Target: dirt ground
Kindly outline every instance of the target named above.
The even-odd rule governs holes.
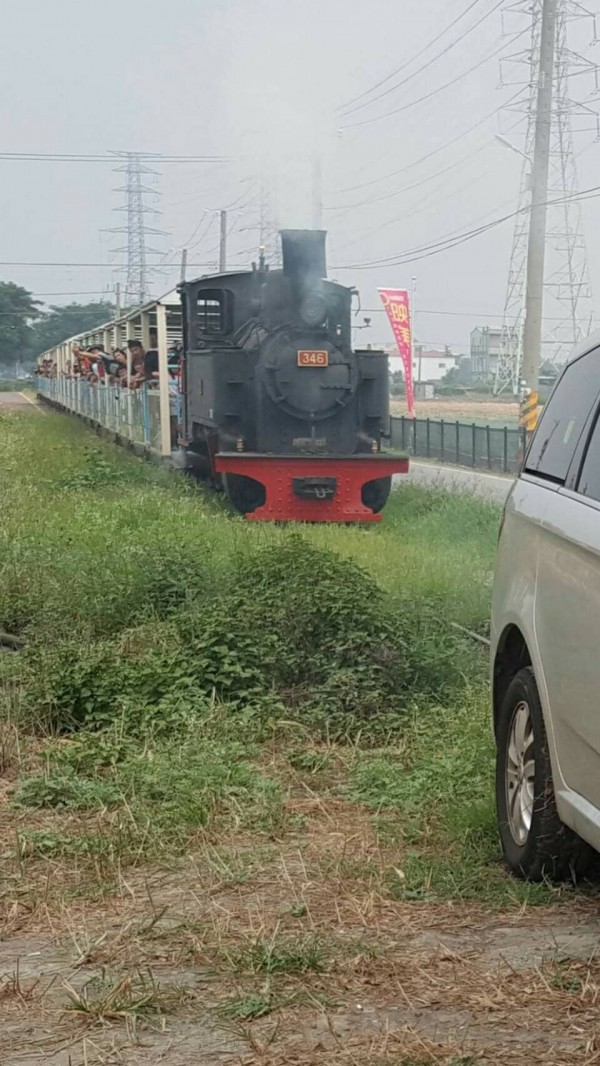
[[[453,420],[468,422],[509,424],[518,422],[519,404],[508,400],[468,399],[457,397],[441,397],[430,401],[422,400],[415,401],[417,417],[422,418]],[[391,414],[397,416],[408,415],[406,404],[403,399],[392,399],[391,404]]]
[[[40,406],[37,401],[35,395],[30,391],[17,391],[9,392],[0,391],[0,411],[4,411],[9,410],[13,411],[18,410],[25,410],[30,407],[34,407],[40,410]]]
[[[2,810],[4,880],[1,888],[0,1009],[3,1066],[87,1066],[107,1064],[182,1066],[317,1066],[473,1066],[477,1064],[581,1066],[599,1062],[600,926],[595,903],[575,894],[568,906],[495,910],[474,904],[394,899],[379,873],[402,860],[397,851],[387,853],[372,831],[372,816],[338,799],[318,798],[307,789],[290,802],[302,819],[302,830],[282,841],[205,840],[175,868],[141,867],[120,871],[113,883],[103,884],[102,871],[66,870],[57,863],[14,862],[15,811]],[[396,878],[402,883],[401,865],[394,866]]]

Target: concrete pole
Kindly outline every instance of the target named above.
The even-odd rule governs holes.
[[[224,273],[227,268],[227,210],[220,210],[220,231],[219,254],[219,272]]]
[[[416,325],[416,299],[417,279],[413,274],[411,281],[411,294],[409,314],[410,316],[410,358],[411,370],[414,378],[414,367],[415,345],[416,335],[415,331]],[[422,345],[419,350],[418,378],[419,384],[421,380],[422,362]]]
[[[314,229],[320,230],[322,227],[322,213],[323,209],[322,200],[322,172],[321,159],[319,155],[315,154],[313,158],[312,169],[312,224]]]
[[[186,277],[187,261],[188,252],[187,248],[183,248],[182,251],[181,263],[180,276],[180,281],[181,283],[185,282]]]
[[[168,351],[166,307],[160,304],[156,304],[158,350],[160,429],[161,455],[167,457],[171,456],[171,433],[170,410],[169,380],[168,369]]]
[[[548,180],[551,134],[553,82],[556,26],[557,0],[543,0],[540,46],[539,76],[537,94],[531,205],[528,242],[522,376],[527,388],[537,393],[541,358],[542,323]]]

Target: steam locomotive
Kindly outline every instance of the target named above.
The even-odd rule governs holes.
[[[378,520],[389,495],[392,473],[408,471],[408,459],[381,455],[381,442],[389,427],[388,359],[381,351],[353,351],[351,341],[352,298],[355,290],[326,279],[325,232],[318,230],[285,230],[281,232],[282,269],[269,269],[262,254],[251,270],[205,277],[180,284],[184,336],[180,386],[185,400],[180,444],[187,450],[188,462],[205,478],[224,487],[234,507],[251,520],[293,520],[347,522]]]

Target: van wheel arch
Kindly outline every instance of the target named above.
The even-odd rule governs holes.
[[[493,701],[494,727],[495,731],[499,711],[512,680],[521,670],[532,665],[531,658],[527,644],[518,626],[509,624],[503,632],[499,642],[494,664],[493,679]]]

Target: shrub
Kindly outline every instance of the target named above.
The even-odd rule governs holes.
[[[234,567],[222,592],[199,600],[195,593],[178,607],[181,590],[170,579],[166,567],[155,605],[169,617],[122,631],[117,638],[87,642],[65,640],[48,649],[33,645],[24,655],[30,678],[28,699],[36,714],[57,729],[102,728],[122,720],[125,732],[137,735],[180,727],[194,718],[206,716],[216,700],[232,708],[251,707],[268,719],[286,714],[302,715],[330,733],[344,732],[352,721],[397,713],[421,691],[440,692],[448,681],[457,679],[457,651],[462,639],[442,632],[433,606],[422,605],[417,619],[412,604],[393,602],[360,567],[329,550],[315,547],[294,532],[282,542],[254,548]]]

